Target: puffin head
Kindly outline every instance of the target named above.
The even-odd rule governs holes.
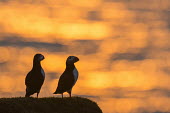
[[[74,64],[74,63],[79,61],[79,58],[75,56],[69,56],[66,61],[67,64]]]
[[[39,62],[43,60],[44,59],[46,58],[41,54],[36,54],[34,57],[34,61],[38,61]]]

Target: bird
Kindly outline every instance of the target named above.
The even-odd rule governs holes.
[[[61,94],[63,99],[63,93],[66,92],[68,93],[70,98],[71,98],[72,89],[75,84],[76,84],[78,77],[78,71],[75,66],[74,63],[78,62],[79,60],[79,58],[75,56],[69,56],[66,61],[66,66],[65,70],[60,77],[58,82],[58,86],[56,90],[53,94]]]
[[[29,97],[35,93],[37,93],[37,99],[38,97],[38,96],[40,92],[40,91],[45,79],[45,73],[41,65],[41,61],[45,59],[45,57],[41,54],[35,54],[33,60],[33,65],[32,69],[27,75],[25,79],[26,91],[25,97]]]

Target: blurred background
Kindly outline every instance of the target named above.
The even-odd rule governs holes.
[[[86,97],[92,99],[98,103],[104,113],[157,113],[170,112],[170,20],[170,0],[35,0],[0,0],[0,97],[15,97],[19,96],[23,97],[25,94],[25,86],[24,82],[26,74],[32,69],[32,60],[35,53],[42,53],[46,59],[42,61],[42,65],[46,73],[46,79],[40,94],[41,97],[47,97],[52,96],[57,86],[59,77],[65,69],[65,60],[70,55],[74,55],[79,57],[80,61],[76,63],[76,66],[79,71],[79,79],[73,90],[73,95],[76,96]]]

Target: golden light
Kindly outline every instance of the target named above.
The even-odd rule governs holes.
[[[102,0],[89,0],[91,1],[83,0],[79,1],[81,0],[69,0],[69,3],[74,6],[77,7],[82,8],[80,7],[87,8],[95,8],[99,6],[102,2]]]
[[[41,96],[52,96],[52,93],[57,86],[59,76],[61,75],[65,68],[66,58],[71,55],[79,56],[80,61],[75,64],[79,72],[79,79],[73,90],[73,95],[81,95],[92,96],[102,108],[105,113],[116,113],[140,113],[141,108],[149,112],[170,112],[168,92],[170,88],[169,82],[170,78],[169,74],[170,70],[169,50],[170,34],[168,16],[169,9],[170,4],[169,0],[156,0],[153,2],[145,0],[132,1],[120,0],[122,1],[110,0],[69,0],[65,1],[61,0],[57,0],[57,2],[53,0],[34,1],[30,0],[20,1],[22,0],[12,0],[14,1],[0,2],[1,11],[0,12],[0,66],[0,96],[3,97],[7,94],[11,96],[24,96],[25,90],[24,80],[27,73],[31,70],[33,57],[37,53],[41,53],[46,57],[42,62],[42,66],[47,74],[46,77],[45,82],[42,88]],[[61,45],[61,49],[59,52],[55,45],[56,43]]]
[[[3,76],[1,76],[0,79],[1,83],[0,81],[0,90],[3,92],[11,92],[12,91],[14,87],[14,83],[12,78],[7,75]]]
[[[64,58],[64,55],[62,56],[55,55],[51,54],[52,55],[49,54],[45,56],[45,59],[42,63],[43,66],[45,70],[48,70],[48,72],[60,72],[64,71],[64,70],[66,66],[65,67],[65,62],[67,57],[65,56]]]
[[[0,57],[0,63],[6,62],[11,59],[9,58],[11,57],[9,49],[4,47],[0,47],[0,54],[1,52]]]
[[[99,72],[92,72],[94,73],[89,73],[88,72],[87,77],[86,81],[88,81],[83,84],[85,84],[89,87],[94,88],[99,88],[100,89],[107,88],[114,84],[112,77],[108,77],[112,75],[111,74],[106,72],[101,72],[103,73]]]

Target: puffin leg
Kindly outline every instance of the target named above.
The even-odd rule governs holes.
[[[71,99],[71,91],[72,90],[68,91],[69,96]]]
[[[62,99],[63,97],[63,92],[62,94]]]
[[[69,94],[69,95],[71,99],[71,91]]]
[[[37,97],[38,99],[39,92],[37,92]]]

